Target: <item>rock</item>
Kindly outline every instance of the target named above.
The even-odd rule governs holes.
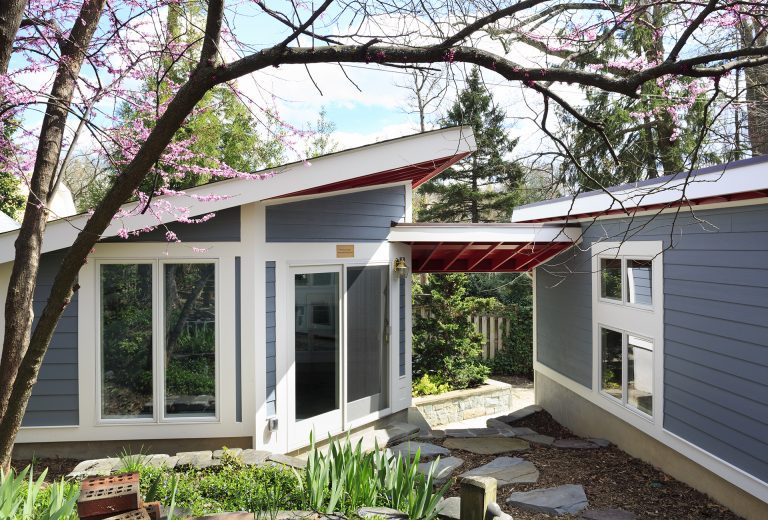
[[[239,448],[227,448],[223,449],[215,450],[212,455],[213,459],[221,459],[224,453],[227,452],[231,455],[238,458],[243,451],[243,449]]]
[[[272,515],[270,512],[265,512],[260,518],[267,518],[277,520],[320,520],[324,519],[333,520],[342,520],[346,517],[341,513],[324,514],[311,511],[280,511]],[[252,518],[259,518],[252,514],[251,515]]]
[[[583,512],[579,518],[586,520],[635,520],[636,516],[634,513],[619,509],[604,509],[602,510],[591,510]]]
[[[420,461],[429,461],[439,456],[445,456],[450,455],[450,451],[448,449],[429,443],[414,441],[408,441],[389,448],[389,449],[393,456],[397,456],[399,454],[405,457],[413,458],[419,450],[420,453]]]
[[[515,435],[510,431],[508,426],[504,425],[504,429],[496,428],[478,428],[456,429],[451,429],[445,430],[445,436],[449,438],[464,438],[487,437],[512,437]]]
[[[202,450],[204,451],[181,452],[176,454],[178,458],[176,466],[182,467],[183,466],[187,466],[200,467],[205,465],[211,461],[212,457],[212,451],[208,450]]]
[[[519,438],[535,444],[539,444],[544,445],[551,446],[556,439],[553,437],[536,433],[536,434],[521,435]]]
[[[509,424],[529,416],[535,413],[539,412],[543,410],[543,408],[537,405],[532,405],[522,408],[504,416],[499,417],[495,418],[505,423]]]
[[[599,438],[588,438],[587,440],[601,447],[609,447],[612,443],[609,441],[605,439]]]
[[[451,498],[442,499],[436,507],[437,514],[438,518],[445,520],[460,520],[460,497],[449,497]]]
[[[486,519],[491,520],[513,520],[512,516],[502,511],[499,505],[495,502],[488,503]]]
[[[145,460],[145,465],[149,467],[159,468],[167,465],[170,456],[166,454],[155,454],[147,456]]]
[[[110,475],[114,467],[120,464],[120,459],[116,458],[105,458],[99,459],[87,460],[79,463],[67,476],[67,478],[83,478],[91,476]]]
[[[499,487],[509,485],[515,483],[534,483],[538,481],[539,476],[539,472],[534,464],[521,458],[515,457],[498,457],[489,463],[470,470],[462,474],[461,477],[476,476],[492,477],[497,479]]]
[[[408,514],[391,508],[383,507],[364,507],[357,510],[357,515],[361,518],[368,518],[372,517],[388,519],[408,519]]]
[[[418,465],[418,471],[421,473],[426,475],[433,463],[437,465],[434,472],[433,477],[436,484],[441,485],[446,482],[454,471],[464,463],[462,459],[455,457],[447,457],[443,458],[439,458],[436,463],[434,462],[423,462]]]
[[[389,426],[385,429],[387,439],[385,445],[378,445],[382,448],[396,444],[406,440],[409,440],[419,435],[420,429],[418,426],[407,423],[396,423]]]
[[[281,465],[291,467],[298,469],[302,469],[306,468],[307,462],[306,460],[296,457],[286,455],[278,454],[272,454],[268,456],[267,460],[275,463]]]
[[[582,486],[570,484],[551,488],[538,489],[533,491],[512,493],[507,499],[507,503],[516,507],[528,510],[556,516],[566,514],[577,514],[588,506],[588,502]]]
[[[188,520],[253,520],[255,514],[248,512],[235,512],[231,513],[220,513],[201,516],[189,518]]]
[[[261,465],[268,459],[271,454],[270,452],[266,451],[250,449],[245,449],[240,453],[240,458],[244,464],[249,465]]]
[[[553,442],[552,446],[559,448],[578,449],[596,449],[600,447],[596,444],[590,441],[584,439],[574,438],[567,439],[558,439]]]
[[[458,449],[478,454],[486,454],[486,455],[503,453],[513,451],[526,450],[530,447],[529,443],[523,440],[514,438],[454,438],[445,440],[444,447],[451,449]]]

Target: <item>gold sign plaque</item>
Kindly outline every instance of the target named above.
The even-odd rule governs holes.
[[[336,245],[336,258],[354,258],[355,255],[354,250],[354,245]]]

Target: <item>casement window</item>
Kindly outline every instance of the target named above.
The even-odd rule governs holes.
[[[99,293],[99,416],[102,421],[129,420],[151,422],[179,420],[211,420],[217,417],[217,393],[218,381],[217,346],[218,342],[216,264],[210,261],[173,261],[101,262],[98,267]]]
[[[653,418],[657,415],[656,405],[662,388],[661,352],[663,324],[661,299],[662,271],[662,243],[655,241],[632,241],[621,243],[598,243],[593,246],[593,261],[595,381],[594,388],[605,398],[634,412]]]

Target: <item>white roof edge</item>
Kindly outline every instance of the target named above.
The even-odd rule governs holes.
[[[20,228],[20,224],[10,216],[1,211],[0,212],[0,233],[3,233],[16,230]]]
[[[183,208],[187,216],[200,215],[330,184],[423,162],[475,151],[477,145],[470,126],[460,126],[412,135],[363,146],[311,159],[310,166],[301,161],[270,169],[263,173],[274,172],[278,174],[262,180],[233,179],[216,182],[186,190],[189,197],[155,197],[155,201],[161,204],[168,200],[176,208]],[[43,253],[68,247],[88,220],[89,214],[81,214],[48,222],[42,246]],[[129,216],[114,219],[102,237],[116,236],[121,229],[132,231],[177,220],[182,211],[176,214],[164,213],[158,217],[149,211],[144,214],[133,214],[140,207],[136,201],[122,205],[121,210]],[[17,235],[16,229],[0,233],[0,263],[12,261],[14,257],[13,243]],[[217,196],[217,200],[203,201],[190,196],[212,195]]]
[[[398,225],[392,227],[388,236],[388,242],[442,242],[446,243],[489,242],[546,243],[556,242],[567,243],[577,243],[581,237],[582,231],[580,227],[568,226],[535,224],[525,225],[516,225],[510,224],[501,226],[484,224],[467,225],[453,224],[429,225],[409,224],[404,226]]]
[[[659,204],[672,204],[680,201],[722,196],[748,192],[768,190],[768,162],[762,160],[748,160],[726,165],[708,168],[690,176],[680,174],[624,187],[609,188],[609,193],[601,192],[593,192],[541,202],[515,208],[511,220],[516,223],[521,223],[545,219],[566,218],[570,216],[598,213],[612,210],[631,209]]]

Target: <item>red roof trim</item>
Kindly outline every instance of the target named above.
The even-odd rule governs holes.
[[[406,181],[411,181],[414,188],[433,178],[458,161],[468,156],[472,152],[462,152],[457,154],[403,167],[371,174],[328,184],[313,188],[282,195],[274,199],[333,192]]]
[[[471,242],[406,242],[411,246],[413,273],[480,272],[527,272],[574,245],[569,242],[532,243],[502,242],[485,242],[481,243]]]

